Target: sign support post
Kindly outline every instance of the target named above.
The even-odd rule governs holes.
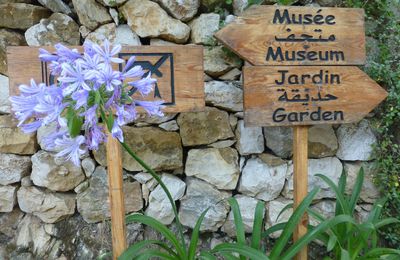
[[[108,171],[109,193],[111,220],[112,244],[113,259],[116,260],[118,256],[120,256],[126,248],[126,238],[125,215],[125,209],[123,187],[123,179],[122,164],[121,147],[118,140],[112,137],[111,133],[108,133],[106,148]]]
[[[308,191],[308,126],[294,126],[293,129],[293,145],[294,183],[294,208],[297,208],[298,206],[307,195]],[[293,236],[293,240],[295,241],[299,239],[307,233],[308,217],[305,213],[302,218],[295,230]],[[304,247],[296,256],[295,260],[307,260],[307,247]]]

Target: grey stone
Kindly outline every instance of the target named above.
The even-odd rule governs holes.
[[[317,4],[318,4],[323,7],[332,7],[339,6],[344,2],[341,0],[316,0]]]
[[[0,73],[7,74],[7,69],[6,46],[18,46],[27,45],[23,34],[7,29],[0,29]],[[8,100],[9,92],[8,81],[5,77],[1,76],[0,81],[0,95],[1,93],[0,102],[0,113],[9,113],[10,111]]]
[[[322,200],[311,206],[311,208],[327,219],[330,219],[334,217],[335,215],[335,210],[336,202],[333,200]],[[310,224],[315,226],[322,222],[310,216]]]
[[[92,33],[91,32],[88,28],[84,26],[80,26],[79,29],[79,31],[82,37],[85,38],[90,34],[88,33]]]
[[[151,40],[150,38],[150,45],[155,46],[174,46],[178,45],[178,44],[168,41],[167,41],[160,39],[156,38],[152,38]]]
[[[338,148],[338,144],[336,136],[334,131],[331,125],[315,125],[310,127],[308,133],[309,138],[308,141],[309,157],[315,158],[319,158],[333,156],[335,155]]]
[[[95,161],[91,158],[89,157],[82,160],[81,165],[83,169],[86,176],[87,177],[89,178],[93,173],[95,169],[96,165]]]
[[[129,26],[141,37],[147,37],[154,38],[159,37],[166,40],[178,43],[185,43],[189,37],[190,33],[190,27],[180,21],[170,17],[168,15],[158,4],[147,0],[130,0],[119,9],[127,20]]]
[[[9,81],[8,77],[4,76],[0,74],[0,113],[9,113],[11,112],[10,108],[9,93]],[[0,47],[0,59],[2,54],[1,53],[2,52],[1,45]],[[0,61],[0,68],[1,66],[2,61]],[[1,38],[0,40],[0,46],[1,44]],[[0,72],[1,74],[1,69]]]
[[[218,77],[223,75],[235,67],[240,68],[242,63],[238,57],[232,53],[225,51],[222,46],[217,46],[213,47],[204,47],[204,70],[209,76],[214,77]]]
[[[314,175],[318,174],[322,174],[330,179],[337,184],[343,169],[342,163],[335,157],[328,157],[320,159],[310,159],[308,165],[308,181],[309,179],[308,192],[317,187],[320,187],[320,191],[315,197],[315,199],[328,198],[334,198],[335,194],[333,190],[329,188],[328,184],[327,184],[320,178]],[[285,186],[283,193],[285,197],[289,198],[293,198],[293,166],[294,165],[290,164],[288,170],[287,178],[288,180]]]
[[[249,2],[248,0],[233,0],[233,12],[235,15],[239,15],[244,11],[247,6],[248,6]]]
[[[53,191],[67,191],[72,190],[82,182],[86,178],[81,168],[76,166],[70,161],[66,162],[62,162],[56,159],[55,155],[42,150],[32,156],[32,171],[31,178],[34,184],[41,187],[45,187]]]
[[[31,179],[30,180],[30,176],[26,176],[22,178],[21,181],[21,186],[28,187],[33,185],[33,183]]]
[[[150,193],[149,200],[149,205],[145,212],[147,215],[157,219],[162,223],[167,225],[171,224],[175,216],[174,215],[172,207],[163,189],[159,185]],[[164,183],[168,189],[174,201],[179,200],[184,195],[186,187],[185,183],[177,177],[169,174],[163,174],[161,179]]]
[[[203,180],[204,180],[222,190],[232,190],[236,188],[240,172],[238,163],[239,159],[236,150],[232,148],[224,148],[220,149],[214,148],[208,148],[206,149],[193,149],[188,152],[188,157],[186,163],[185,170],[186,176],[194,176]]]
[[[205,99],[207,104],[223,109],[234,112],[243,111],[243,91],[239,86],[238,88],[239,83],[235,82],[211,81],[205,83]]]
[[[178,133],[164,131],[155,127],[144,127],[138,128],[125,126],[127,127],[123,127],[124,136],[126,144],[148,165],[155,170],[173,170],[182,167],[183,153],[181,139]],[[129,171],[141,171],[142,169],[139,163],[134,160],[123,148],[123,167]],[[104,166],[107,164],[105,151],[105,147],[103,144],[98,151],[94,152],[95,158],[98,163]]]
[[[292,155],[293,137],[293,132],[292,128],[286,127],[264,127],[263,130],[266,143],[266,146],[270,149],[271,149],[273,153],[280,157],[284,158],[288,158]]]
[[[15,186],[6,186],[0,185],[0,212],[12,212],[17,200],[16,201],[17,187]]]
[[[115,44],[127,45],[132,46],[140,46],[142,45],[140,39],[136,33],[127,25],[125,24],[121,24],[123,25],[119,25],[116,29],[116,33]]]
[[[258,200],[254,198],[246,196],[240,195],[235,195],[234,198],[236,199],[239,206],[240,211],[244,228],[245,233],[251,233],[253,228],[254,219],[254,215],[256,207]],[[236,237],[236,229],[234,221],[234,218],[232,210],[231,210],[225,223],[222,227],[221,230],[226,233],[230,236],[232,237]]]
[[[41,4],[51,10],[52,12],[57,13],[63,13],[69,15],[73,14],[69,6],[61,0],[38,0],[40,4]]]
[[[269,201],[273,200],[278,197],[284,187],[286,174],[288,168],[287,163],[283,161],[276,158],[271,158],[271,155],[265,155],[258,158],[249,159],[243,169],[242,174],[240,180],[238,191],[243,194],[250,196],[252,196],[265,201]]]
[[[17,236],[17,230],[18,226],[22,219],[24,215],[23,211],[22,213],[17,207],[13,211],[5,214],[0,214],[0,233],[10,238],[13,238]]]
[[[219,110],[216,108],[206,107],[204,112],[195,112],[183,113],[179,115],[177,121],[180,128],[180,134],[182,138],[182,142],[184,146],[192,146],[212,143],[216,141],[230,138],[234,136],[229,123],[229,116],[227,112]]]
[[[283,208],[292,203],[294,201],[285,199],[285,198],[280,197],[275,200],[268,202],[266,206],[266,221],[265,225],[267,229],[272,226],[279,223],[287,222],[292,214],[294,209],[290,208],[285,211],[279,216]],[[269,235],[272,238],[277,238],[281,235],[282,231],[277,231]]]
[[[99,2],[100,2],[104,5],[109,7],[113,7],[122,5],[128,0],[99,0]]]
[[[115,44],[116,36],[116,26],[113,22],[108,24],[102,25],[92,32],[87,35],[85,40],[89,40],[100,45],[106,40],[108,40],[111,44]]]
[[[108,185],[108,176],[104,167],[98,166],[89,181],[89,187],[81,193],[77,194],[77,207],[78,211],[86,222],[93,223],[103,221],[110,218],[110,208]],[[124,182],[123,189],[124,189],[125,213],[128,213],[138,211],[143,208],[143,203],[140,184],[137,182]]]
[[[183,21],[189,21],[195,16],[200,5],[200,0],[156,0],[165,10],[175,18],[180,20]]]
[[[96,29],[100,25],[112,22],[112,19],[108,12],[106,8],[94,0],[87,0],[83,1],[77,0],[72,0],[73,5],[76,12],[79,18],[80,23],[89,29],[92,30]]]
[[[16,127],[16,123],[13,120],[11,116],[7,115],[2,115],[4,116],[0,116],[0,153],[9,153],[25,155],[34,154],[37,150],[38,145],[36,139],[36,134],[26,134]]]
[[[22,178],[30,173],[31,169],[31,161],[29,156],[22,156],[11,154],[6,154],[0,153],[0,185],[6,185],[14,183],[20,182]]]
[[[227,81],[234,81],[239,79],[242,73],[238,68],[233,68],[233,69],[229,71],[223,75],[219,77],[220,80]]]
[[[244,127],[244,120],[239,120],[235,133],[237,139],[236,148],[241,155],[258,154],[264,152],[264,139],[263,132],[261,127]]]
[[[219,30],[220,15],[215,13],[211,13],[205,14],[203,13],[198,17],[192,20],[189,24],[191,28],[191,34],[190,39],[192,43],[196,44],[211,45],[215,45],[216,41],[213,36],[215,32]]]
[[[337,134],[339,145],[337,153],[337,157],[343,160],[350,161],[356,161],[358,160],[365,161],[373,159],[373,147],[376,143],[377,139],[368,121],[367,120],[363,120],[356,124],[345,124],[340,126],[337,130]]]
[[[53,122],[49,124],[44,126],[39,127],[39,128],[37,131],[37,141],[39,144],[41,149],[46,151],[53,152],[58,152],[62,150],[61,148],[56,146],[54,147],[49,146],[46,142],[46,137],[57,131],[57,127],[58,127],[56,122]],[[59,130],[61,131],[68,130],[67,127],[63,127]]]
[[[87,180],[81,183],[77,186],[74,188],[74,192],[77,193],[81,193],[86,190],[89,186],[89,181]]]
[[[112,18],[114,22],[117,26],[120,24],[119,18],[119,14],[117,10],[113,8],[110,8],[109,11],[109,13]]]
[[[133,177],[135,180],[142,184],[144,184],[151,180],[153,178],[151,174],[145,172],[142,172],[135,174]]]
[[[72,18],[67,15],[60,13],[54,13],[47,19],[43,19],[37,24],[29,28],[25,33],[25,37],[27,42],[29,46],[34,46],[53,45],[57,43],[60,43],[68,45],[80,45],[80,40],[79,27]]]
[[[0,20],[0,27],[10,28],[15,29],[19,29],[23,30],[28,28],[39,22],[43,18],[48,18],[51,14],[50,10],[43,7],[29,4],[21,3],[10,3],[8,4],[0,4],[0,17],[3,17]]]
[[[204,211],[208,208],[210,208],[205,217],[200,229],[202,231],[217,231],[224,223],[229,210],[229,203],[225,200],[231,196],[231,194],[227,192],[219,191],[211,185],[203,181],[193,178],[188,178],[186,182],[187,186],[186,195],[181,199],[181,203],[179,211],[179,216],[182,224],[193,229],[197,220]]]
[[[179,130],[179,127],[176,120],[170,120],[172,121],[168,121],[159,125],[159,127],[167,131],[175,131]]]
[[[215,148],[223,148],[230,147],[234,144],[235,144],[236,141],[234,140],[221,140],[223,141],[219,141],[211,144],[208,146]]]
[[[21,210],[27,213],[31,213],[36,216],[40,218],[43,222],[48,223],[54,223],[74,214],[75,210],[75,195],[71,194],[57,193],[52,193],[32,186],[30,187],[21,187],[17,193],[18,203]]]
[[[361,168],[363,168],[364,172],[364,179],[360,196],[361,200],[368,203],[373,203],[381,197],[379,190],[375,185],[373,181],[374,175],[378,174],[378,170],[373,162],[372,163],[364,162],[353,162],[351,163],[344,163],[344,170],[347,174],[346,191],[347,194],[352,194],[352,190],[358,175]]]

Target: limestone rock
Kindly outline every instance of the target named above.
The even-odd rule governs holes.
[[[176,120],[172,120],[167,122],[166,122],[159,125],[159,127],[167,131],[175,131],[179,130],[179,127]]]
[[[67,191],[72,190],[82,182],[85,180],[85,176],[81,168],[76,166],[70,161],[66,162],[61,161],[56,159],[55,155],[42,150],[32,156],[32,171],[31,178],[34,184],[41,187],[45,187],[53,191]]]
[[[217,231],[224,223],[229,210],[229,203],[225,200],[231,196],[231,194],[227,192],[219,191],[211,185],[203,181],[193,178],[187,178],[187,191],[185,196],[181,199],[181,203],[179,211],[179,216],[182,224],[190,228],[194,228],[196,221],[207,208],[210,208],[205,217],[200,229],[202,231]]]
[[[110,43],[115,44],[116,36],[116,26],[113,22],[108,24],[102,25],[92,32],[87,35],[85,40],[89,40],[100,45],[107,39]]]
[[[220,15],[215,13],[210,13],[206,14],[202,14],[198,17],[192,20],[189,24],[191,28],[191,34],[190,39],[192,43],[197,44],[211,45],[215,45],[216,41],[213,36],[215,32],[219,30]]]
[[[120,24],[119,18],[119,14],[117,10],[113,8],[110,8],[109,11],[109,13],[112,18],[114,22],[117,26]]]
[[[339,6],[344,2],[341,0],[316,0],[316,3],[323,7],[332,7]]]
[[[215,186],[219,189],[226,190],[231,190],[235,189],[239,178],[240,171],[238,163],[239,159],[236,150],[232,148],[224,148],[220,149],[214,148],[208,148],[206,149],[193,149],[188,152],[188,157],[186,163],[185,172],[187,176],[194,176],[203,180]]]
[[[323,180],[315,175],[318,174],[322,174],[330,179],[337,184],[343,169],[342,163],[335,157],[328,157],[320,159],[310,159],[308,166],[308,180],[309,178],[308,192],[317,187],[320,187],[320,191],[315,197],[315,199],[328,198],[334,198],[335,194]],[[288,169],[288,180],[285,186],[283,194],[288,198],[293,198],[293,165],[291,164]]]
[[[212,77],[218,77],[224,74],[229,71],[235,67],[239,68],[242,63],[238,57],[232,53],[228,53],[224,50],[222,46],[218,46],[214,47],[204,47],[204,69],[205,73],[206,73]]]
[[[285,208],[288,204],[290,204],[294,202],[292,200],[288,200],[280,197],[278,199],[268,202],[266,208],[267,216],[266,218],[267,220],[265,225],[267,229],[268,228],[276,224],[284,222],[287,222],[293,212],[292,208],[289,209],[284,212],[279,216],[279,215],[284,207]],[[275,239],[279,237],[282,231],[278,231],[271,234],[270,237],[275,238]]]
[[[157,171],[160,170],[173,170],[182,167],[183,153],[181,142],[181,139],[178,133],[174,132],[167,132],[154,127],[144,127],[138,128],[125,126],[127,127],[123,127],[124,136],[126,144],[147,164],[153,169]],[[144,169],[123,149],[123,167],[129,171],[140,171]],[[104,166],[106,165],[105,148],[103,144],[94,154],[97,162]]]
[[[239,87],[237,82],[210,81],[205,83],[205,99],[207,104],[223,109],[234,112],[243,111],[243,90]]]
[[[179,115],[177,121],[180,127],[180,134],[182,138],[182,142],[184,146],[192,146],[196,145],[209,144],[214,142],[218,140],[221,140],[233,137],[234,135],[230,127],[229,120],[229,116],[227,112],[216,109],[217,108],[206,107],[204,112],[195,112],[183,113]]]
[[[147,116],[147,114],[139,114],[138,118],[134,121],[137,123],[143,123],[147,124],[158,125],[165,122],[172,120],[177,115],[174,113],[165,113],[163,117],[154,116],[152,117]]]
[[[374,163],[362,162],[356,162],[352,163],[344,163],[344,170],[347,174],[346,191],[347,194],[351,194],[357,177],[362,166],[364,173],[364,179],[360,196],[361,200],[368,203],[374,203],[377,199],[381,197],[378,188],[374,184],[373,179],[375,174],[377,174],[377,169],[374,165]]]
[[[51,152],[57,152],[61,151],[60,147],[49,147],[46,143],[46,137],[51,134],[57,130],[57,123],[55,122],[53,122],[49,124],[48,125],[39,127],[39,128],[37,131],[37,140],[39,144],[41,149],[44,150]],[[62,131],[65,130],[68,130],[67,127],[59,129]]]
[[[76,12],[79,18],[80,23],[91,30],[95,29],[100,25],[112,22],[112,19],[108,12],[106,8],[94,0],[88,0],[84,1],[76,0],[72,0],[73,5]]]
[[[309,157],[314,158],[319,158],[333,156],[335,155],[338,148],[338,144],[336,136],[334,131],[331,125],[315,125],[310,127],[308,132],[309,132],[308,146],[309,152]]]
[[[335,215],[335,210],[336,202],[333,200],[322,200],[311,206],[311,208],[320,214],[324,217],[328,219],[333,218]],[[314,225],[315,226],[319,224],[321,222],[311,216],[310,217],[310,224]]]
[[[39,22],[43,18],[48,18],[51,14],[50,10],[46,9],[46,8],[34,5],[22,3],[10,3],[8,4],[0,4],[0,17],[3,17],[0,20],[0,27],[10,28],[15,29],[19,29],[23,30],[28,28]]]
[[[258,154],[264,152],[264,138],[263,133],[261,127],[244,127],[244,120],[239,120],[237,127],[235,132],[237,141],[236,148],[241,155]]]
[[[53,193],[42,190],[33,186],[29,187],[21,187],[17,193],[18,203],[21,210],[27,213],[31,213],[39,218],[43,221],[47,223],[54,223],[67,217],[74,214],[75,210],[75,195],[71,194],[57,193]]]
[[[4,76],[0,74],[0,113],[10,113],[10,109],[9,92],[9,81],[8,77]],[[0,60],[1,60],[1,53],[2,51],[0,46],[0,48]],[[1,68],[1,65],[2,61],[0,61],[0,66]],[[1,73],[1,69],[0,68],[0,73]]]
[[[83,169],[86,176],[87,177],[89,178],[93,173],[95,169],[96,165],[95,161],[91,158],[89,157],[82,160],[81,165]]]
[[[128,0],[99,0],[103,5],[111,7],[119,6],[125,3]]]
[[[9,115],[0,116],[0,153],[10,153],[26,155],[27,154],[34,154],[38,147],[35,134],[26,134],[22,132],[19,128],[17,128],[15,123]]]
[[[348,161],[356,161],[358,160],[365,161],[373,159],[372,157],[373,149],[373,145],[376,144],[377,140],[367,120],[363,120],[356,124],[344,124],[340,126],[337,130],[337,135],[339,144],[339,148],[337,152],[337,155],[340,159]]]
[[[69,15],[73,14],[69,6],[61,0],[38,0],[40,4],[41,4],[51,10],[52,12],[57,13],[63,13]]]
[[[116,29],[116,33],[115,44],[127,45],[132,46],[140,46],[142,45],[140,39],[136,33],[127,25],[125,24],[121,24],[123,25],[119,25]]]
[[[275,163],[271,160],[263,160],[263,157],[249,159],[243,169],[242,174],[240,180],[238,191],[243,194],[250,196],[252,196],[265,201],[270,201],[278,197],[284,187],[287,168],[287,164],[281,160],[275,160]]]
[[[0,212],[12,212],[15,205],[16,205],[16,201],[17,187],[15,186],[4,186],[0,185]]]
[[[171,224],[175,216],[174,215],[172,207],[163,189],[159,185],[150,193],[149,200],[149,205],[146,211],[146,215],[153,217],[160,221],[162,223],[167,225]],[[186,187],[185,183],[177,177],[169,174],[163,174],[161,178],[169,190],[174,201],[179,200],[184,195]]]
[[[254,219],[254,215],[256,207],[258,200],[254,198],[246,196],[240,195],[236,195],[233,197],[237,200],[242,218],[244,227],[244,231],[247,233],[251,233],[252,231]],[[229,236],[234,237],[236,236],[236,228],[234,222],[234,218],[233,213],[231,210],[226,221],[221,230],[229,235]]]
[[[129,26],[141,37],[150,37],[152,38],[159,37],[166,40],[178,43],[185,43],[189,37],[190,33],[190,27],[180,21],[170,17],[168,15],[158,4],[147,0],[130,0],[119,9],[127,20]]]
[[[30,173],[31,167],[31,161],[29,156],[22,156],[11,154],[4,154],[0,153],[0,185],[6,185],[14,183],[20,182],[22,178]]]
[[[293,132],[292,128],[286,127],[264,127],[263,130],[266,143],[266,146],[270,149],[278,156],[282,158],[288,158],[292,155],[293,137]]]
[[[225,74],[219,77],[220,80],[227,81],[231,81],[238,80],[240,77],[242,73],[238,68],[233,68],[233,69],[229,71]]]
[[[6,214],[0,214],[0,234],[4,234],[8,237],[12,238],[17,236],[17,230],[18,226],[22,219],[24,215],[23,211],[22,213],[17,207],[13,211]]]
[[[233,0],[233,12],[235,15],[239,15],[244,11],[247,6],[248,6],[249,2],[248,0]]]
[[[178,44],[168,41],[167,41],[160,39],[156,38],[152,38],[151,40],[150,38],[150,45],[153,46],[171,46],[178,45]]]
[[[86,222],[91,223],[99,222],[110,218],[109,200],[108,193],[108,177],[105,168],[100,166],[96,168],[96,169],[89,181],[89,188],[77,195],[77,207],[78,211],[82,216]],[[125,212],[128,213],[140,210],[143,206],[143,203],[140,184],[137,182],[124,182]]]
[[[47,19],[43,19],[37,24],[29,28],[25,33],[25,37],[27,42],[29,46],[34,46],[53,45],[57,43],[61,43],[67,45],[80,45],[80,40],[79,27],[72,18],[67,15],[60,13],[54,13]]]
[[[189,21],[195,16],[200,5],[200,0],[156,0],[165,10],[175,18],[180,20],[183,21]]]
[[[211,144],[208,146],[215,148],[223,148],[230,147],[234,144],[235,144],[236,141],[234,140],[221,140],[223,141],[219,141]]]
[[[7,29],[0,29],[0,73],[7,74],[7,67],[6,50],[6,46],[19,46],[26,45],[25,37],[21,34]],[[7,104],[9,92],[8,89],[8,79],[4,78],[0,75],[1,76],[0,81],[0,95],[1,93],[0,102],[0,112],[5,113],[9,113],[10,109],[8,104],[6,108],[5,106]],[[6,109],[5,112],[1,110]]]

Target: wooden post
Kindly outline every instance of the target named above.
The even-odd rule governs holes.
[[[292,128],[294,129],[293,134],[294,135],[293,142],[293,153],[294,175],[294,208],[297,208],[303,199],[307,196],[308,190],[308,126],[296,126]],[[296,241],[307,233],[308,217],[306,213],[302,218],[299,224],[296,228],[294,232],[293,238],[295,242]],[[296,260],[306,260],[308,257],[308,252],[307,247],[304,247],[295,257]]]
[[[106,149],[108,168],[109,194],[111,217],[112,244],[113,254],[113,260],[117,259],[122,253],[126,248],[126,239],[125,216],[125,209],[123,189],[122,163],[121,148],[119,143],[117,139],[113,138],[109,132]]]

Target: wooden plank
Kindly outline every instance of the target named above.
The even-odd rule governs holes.
[[[106,147],[108,171],[109,190],[109,194],[111,218],[112,243],[113,251],[113,259],[116,260],[118,256],[120,256],[127,247],[126,240],[125,211],[124,197],[123,188],[123,180],[122,163],[121,148],[118,140],[112,137],[110,133],[108,135]]]
[[[366,115],[387,96],[387,92],[371,79],[366,74],[356,67],[342,66],[284,66],[280,67],[260,66],[245,66],[243,70],[244,80],[244,119],[247,126],[282,126],[328,124],[348,123],[360,120]]]
[[[120,57],[126,60],[132,55],[137,56],[136,60],[140,65],[152,67],[155,72],[151,75],[158,80],[157,85],[162,100],[165,100],[166,104],[165,112],[176,112],[199,111],[204,110],[205,103],[204,99],[203,64],[203,48],[200,46],[192,46],[126,46],[121,50]],[[38,51],[39,47],[7,47],[8,72],[10,83],[10,92],[12,96],[18,93],[18,86],[21,84],[28,84],[32,77],[37,82],[45,82],[50,83],[55,80],[50,77],[50,73],[47,64],[41,63],[38,57]],[[155,65],[163,56],[165,59],[159,67]],[[50,51],[54,51],[53,47],[42,47]],[[160,99],[157,97],[151,96],[150,99]],[[81,51],[83,47],[75,47]],[[117,64],[114,69],[119,69]]]
[[[363,9],[349,8],[333,8],[286,6],[276,6],[259,5],[251,7],[239,17],[216,33],[215,37],[241,57],[254,65],[360,65],[365,63],[364,13]]]
[[[294,126],[293,129],[293,149],[294,183],[294,208],[296,209],[303,200],[307,195],[308,191],[308,126]],[[294,231],[293,238],[295,242],[307,233],[308,219],[307,214],[304,214],[300,222]],[[307,245],[296,255],[295,260],[306,260],[308,256],[307,251]]]

